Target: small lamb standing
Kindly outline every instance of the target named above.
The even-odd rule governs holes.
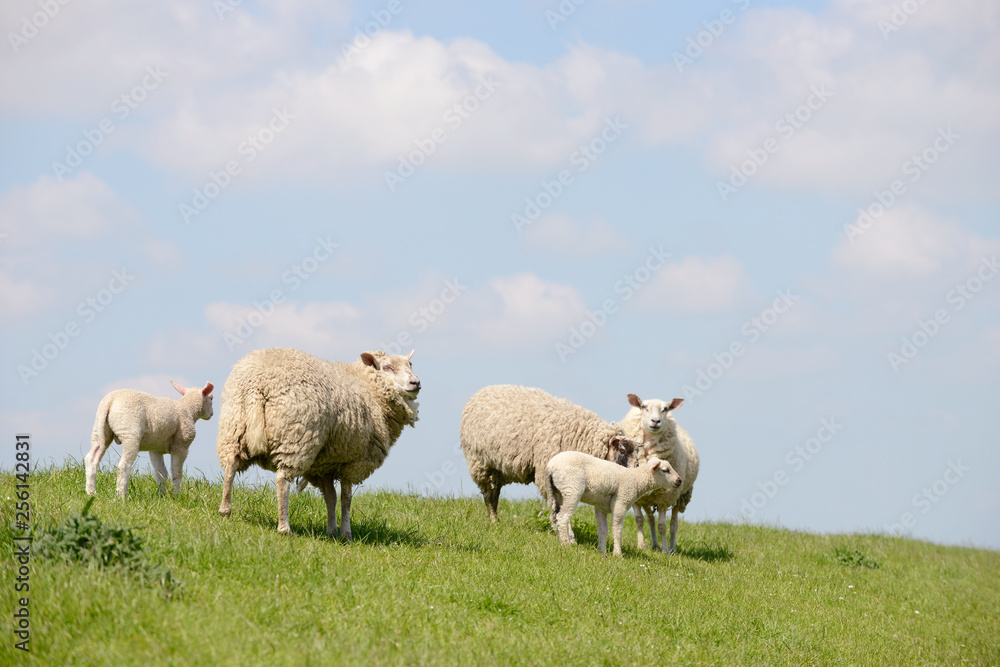
[[[580,501],[594,505],[598,529],[598,548],[601,554],[606,553],[607,531],[607,514],[612,514],[613,555],[620,557],[623,523],[629,509],[639,498],[658,490],[670,491],[681,486],[682,480],[668,462],[652,457],[637,468],[627,468],[583,453],[566,451],[556,455],[547,464],[546,473],[553,519],[561,544],[566,545],[575,542],[570,523],[571,518]]]
[[[198,419],[209,420],[213,415],[212,398],[213,384],[208,382],[204,388],[186,388],[171,380],[172,386],[183,395],[180,399],[156,397],[141,391],[122,389],[109,392],[99,404],[91,437],[92,447],[85,458],[86,476],[86,493],[95,495],[97,468],[112,440],[122,445],[122,455],[118,466],[117,493],[122,499],[126,495],[131,469],[140,451],[148,451],[162,492],[166,491],[167,472],[162,455],[171,454],[171,475],[174,491],[179,493],[184,461],[196,433],[195,426]]]
[[[461,419],[460,439],[471,477],[481,490],[491,521],[498,522],[497,509],[501,488],[508,483],[534,483],[547,501],[548,487],[545,476],[545,467],[550,458],[561,451],[578,451],[609,460],[614,460],[623,466],[633,463],[635,443],[626,438],[621,427],[603,420],[596,414],[565,399],[555,397],[540,389],[511,385],[495,385],[482,388],[471,397],[464,408]]]
[[[628,400],[632,407],[621,422],[628,436],[644,443],[639,456],[640,460],[653,455],[669,462],[685,482],[679,491],[659,491],[641,498],[634,508],[634,514],[637,527],[637,541],[640,549],[645,548],[643,510],[647,513],[652,549],[656,550],[658,545],[653,513],[654,507],[658,509],[658,530],[663,553],[675,553],[678,522],[678,514],[684,512],[692,496],[692,490],[699,471],[699,453],[689,434],[677,424],[670,412],[681,405],[685,399],[675,398],[669,403],[656,399],[643,401],[636,394],[628,394]],[[666,528],[666,509],[672,507],[669,546],[665,538]]]
[[[254,464],[276,472],[279,533],[291,533],[288,515],[289,481],[299,475],[322,490],[328,512],[327,535],[336,534],[336,481],[341,481],[341,538],[351,541],[350,514],[352,486],[364,481],[381,466],[405,426],[413,426],[418,418],[417,396],[422,384],[412,370],[411,356],[387,355],[381,351],[362,353],[355,363],[328,362],[296,349],[272,348],[250,352],[235,365],[224,386],[217,445],[218,461],[225,472],[220,515],[230,516],[234,476]]]

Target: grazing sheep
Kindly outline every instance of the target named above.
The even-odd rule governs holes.
[[[579,502],[584,502],[595,506],[598,530],[598,548],[601,554],[606,552],[607,530],[607,513],[612,515],[614,556],[621,556],[621,541],[624,519],[629,509],[640,498],[654,491],[672,493],[681,486],[682,480],[667,462],[653,456],[637,468],[626,468],[584,453],[567,451],[554,456],[546,466],[549,502],[560,543],[566,545],[576,542],[569,522]]]
[[[213,384],[208,382],[204,388],[186,388],[171,380],[173,387],[183,395],[180,399],[156,397],[140,391],[125,389],[115,390],[107,394],[99,404],[91,437],[92,447],[85,457],[86,479],[85,487],[87,495],[96,493],[96,477],[99,464],[112,440],[122,445],[122,455],[118,466],[117,493],[122,499],[126,495],[131,469],[140,451],[148,451],[162,492],[166,491],[167,472],[162,455],[171,454],[171,476],[175,493],[179,491],[184,462],[196,433],[195,424],[198,419],[209,420],[213,415],[212,398]]]
[[[679,407],[685,399],[675,398],[670,402],[654,399],[643,401],[634,394],[628,394],[628,401],[633,406],[621,422],[628,436],[640,441],[644,444],[639,456],[640,460],[653,455],[669,462],[685,481],[678,494],[658,492],[642,497],[633,509],[637,528],[637,541],[640,549],[644,548],[644,529],[643,510],[647,513],[652,550],[656,550],[658,545],[653,513],[654,507],[658,509],[658,530],[663,553],[675,553],[678,522],[678,514],[684,512],[692,496],[692,489],[699,470],[699,453],[689,434],[677,424],[669,412]],[[666,528],[666,509],[672,507],[669,546],[665,538]]]
[[[254,464],[275,472],[279,514],[278,532],[290,533],[288,514],[289,483],[293,477],[301,476],[322,490],[327,508],[327,535],[334,535],[336,525],[336,481],[341,481],[341,538],[351,540],[350,511],[352,487],[368,478],[383,462],[405,426],[413,426],[418,418],[417,396],[421,385],[411,366],[412,351],[408,356],[388,355],[381,351],[361,353],[359,361],[348,363],[326,361],[296,349],[272,348],[253,351],[236,363],[223,389],[217,449],[220,464],[225,473],[220,515],[230,516],[232,486],[235,475]]]
[[[566,450],[579,451],[627,465],[634,455],[635,443],[625,437],[622,428],[565,399],[554,397],[540,389],[511,385],[494,385],[480,389],[467,403],[462,414],[460,432],[461,444],[472,479],[480,487],[491,521],[498,522],[497,507],[502,486],[511,483],[534,483],[547,500],[548,487],[545,479],[545,465],[553,455]]]

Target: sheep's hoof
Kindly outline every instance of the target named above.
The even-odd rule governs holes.
[[[231,514],[231,508],[220,508],[218,511],[219,514],[224,517],[229,517]]]
[[[277,530],[278,534],[286,535],[291,535],[290,526],[279,526]]]

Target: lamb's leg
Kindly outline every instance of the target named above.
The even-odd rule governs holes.
[[[166,480],[168,479],[168,475],[164,461],[163,453],[150,451],[149,454],[151,463],[160,488],[160,492],[166,494]]]
[[[650,533],[651,549],[655,552],[660,548],[657,536],[656,523],[655,517],[651,507],[646,507],[646,517],[648,521]]]
[[[564,494],[562,500],[562,504],[557,516],[557,533],[559,537],[561,545],[566,546],[575,543],[575,537],[572,530],[571,523],[571,518],[575,511],[580,499],[577,494]]]
[[[109,429],[105,428],[103,432],[98,434],[92,441],[92,445],[91,449],[85,457],[86,479],[86,493],[92,495],[96,493],[96,476],[100,462],[105,454],[112,439]]]
[[[640,505],[636,505],[632,508],[637,530],[637,547],[641,550],[645,548],[644,528],[645,522]]]
[[[670,553],[668,550],[668,542],[666,534],[667,527],[666,524],[666,507],[660,506],[658,509],[658,531],[661,543],[662,543],[662,553]]]
[[[678,509],[675,505],[672,509],[672,513],[670,525],[670,544],[668,553],[672,554],[676,553],[676,534],[678,526],[678,519],[679,513]]]
[[[130,474],[132,467],[136,460],[138,455],[140,446],[139,437],[122,437],[122,456],[118,468],[117,491],[119,497],[124,499],[128,488]]]
[[[237,468],[235,460],[230,460],[226,468],[223,485],[223,495],[219,510],[219,514],[223,516],[230,516],[231,512],[231,499],[232,487]]]
[[[352,539],[352,535],[350,523],[350,512],[352,493],[352,484],[341,480],[341,522],[340,535],[343,540],[350,542]]]
[[[181,484],[183,473],[183,466],[189,451],[189,445],[185,446],[181,444],[175,444],[171,452],[171,476],[175,495],[180,492]]]
[[[606,553],[607,534],[608,534],[607,514],[603,511],[595,507],[595,517],[597,522],[598,532],[598,548],[601,555]]]
[[[327,510],[327,524],[326,535],[331,536],[336,535],[336,530],[337,524],[336,515],[337,493],[335,480],[332,475],[325,475],[322,480],[322,489]]]
[[[617,557],[622,557],[622,547],[621,549],[623,526],[628,507],[615,507],[612,516],[613,546],[613,555]],[[606,533],[606,523],[605,525],[605,535]]]
[[[279,533],[290,534],[289,511],[289,483],[288,476],[284,468],[278,468],[276,475],[276,486],[278,505],[279,520],[277,529]]]

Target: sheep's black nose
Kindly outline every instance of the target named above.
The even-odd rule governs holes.
[[[419,379],[415,380],[414,380],[410,383],[413,388],[418,390],[421,388],[421,384],[419,380]]]
[[[674,488],[681,486],[683,482],[682,483],[682,479],[678,478],[674,485],[676,487]]]

